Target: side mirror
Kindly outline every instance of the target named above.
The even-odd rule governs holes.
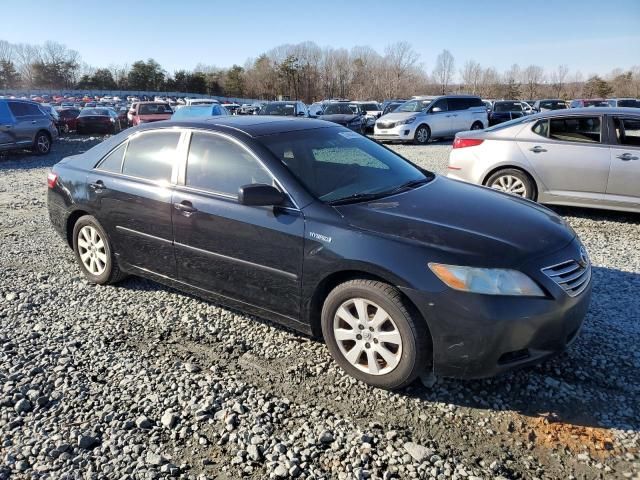
[[[434,107],[431,109],[431,113],[437,113],[442,112],[442,109],[439,107]]]
[[[305,116],[305,112],[303,111],[299,111],[297,114],[297,116]]]
[[[240,204],[251,206],[273,206],[282,204],[285,199],[285,195],[279,190],[271,185],[263,184],[249,184],[240,187],[238,193],[238,200]]]

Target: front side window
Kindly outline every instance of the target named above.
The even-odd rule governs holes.
[[[599,117],[569,117],[565,118],[555,118],[549,120],[549,138],[554,140],[584,143],[599,143],[601,138],[601,121]]]
[[[300,182],[309,192],[324,202],[334,202],[386,196],[409,184],[426,182],[432,178],[398,155],[365,137],[339,127],[308,130],[263,136],[259,139],[275,156]]]
[[[218,135],[195,132],[192,135],[189,151],[186,174],[186,185],[191,187],[229,195],[237,197],[240,186],[256,183],[272,184],[272,179],[270,175],[248,151],[234,142]]]
[[[438,113],[440,112],[433,112],[433,110],[437,108],[439,108],[441,112],[445,112],[448,111],[448,103],[447,99],[441,99],[437,101],[436,101],[433,106],[431,110],[433,113]]]
[[[180,132],[160,132],[150,132],[141,134],[130,139],[125,158],[122,172],[123,174],[150,180],[166,181],[170,180],[175,157],[175,152],[180,136]]]
[[[631,146],[640,147],[640,118],[614,118],[614,122],[618,144]]]

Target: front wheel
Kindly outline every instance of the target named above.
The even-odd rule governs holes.
[[[425,125],[420,125],[416,130],[414,137],[414,143],[420,145],[424,145],[428,143],[430,139],[431,133],[429,127]]]
[[[480,122],[476,122],[471,126],[471,130],[482,130],[484,127],[482,123]]]
[[[535,200],[535,188],[533,182],[529,176],[520,170],[514,169],[502,169],[492,174],[486,181],[486,186],[494,189],[500,191],[525,198],[532,200]]]
[[[361,279],[345,282],[332,290],[325,301],[321,318],[323,335],[328,348],[335,361],[350,375],[373,386],[388,389],[397,389],[408,385],[428,366],[431,359],[431,342],[425,323],[406,302],[398,290],[387,284],[377,281]]]
[[[110,242],[106,233],[95,217],[89,215],[85,215],[78,219],[74,226],[73,233],[73,247],[77,261],[85,277],[91,282],[99,285],[114,283],[125,277],[119,268],[114,255]]]
[[[33,149],[37,155],[43,155],[48,154],[51,148],[51,138],[47,133],[43,132],[38,132],[34,140],[34,144]]]

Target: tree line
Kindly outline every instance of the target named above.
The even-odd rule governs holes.
[[[78,52],[52,40],[41,45],[13,44],[0,39],[0,89],[36,88],[57,90],[72,89],[173,91],[232,97],[244,97],[271,100],[279,98],[300,99],[308,103],[327,98],[376,99],[405,98],[419,94],[467,93],[479,95],[484,98],[531,99],[546,97],[559,98],[640,97],[640,66],[636,65],[626,69],[616,68],[606,75],[584,75],[578,71],[571,72],[566,64],[547,70],[537,65],[521,66],[517,64],[502,72],[491,66],[484,66],[473,60],[468,60],[458,69],[454,56],[447,50],[440,52],[431,71],[420,61],[420,56],[408,42],[399,42],[388,45],[381,53],[368,46],[357,46],[350,49],[319,46],[313,42],[280,45],[240,65],[224,68],[202,63],[191,70],[180,69],[169,74],[155,59],[139,60],[130,65],[112,65],[95,68],[83,62]]]

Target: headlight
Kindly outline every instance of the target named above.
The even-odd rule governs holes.
[[[416,119],[416,117],[412,117],[410,118],[405,120],[401,120],[396,122],[396,125],[410,124],[414,122]]]
[[[435,275],[448,286],[456,290],[491,295],[528,296],[545,296],[540,288],[533,280],[523,273],[515,270],[505,269],[490,269],[448,265],[429,262],[428,266]]]

